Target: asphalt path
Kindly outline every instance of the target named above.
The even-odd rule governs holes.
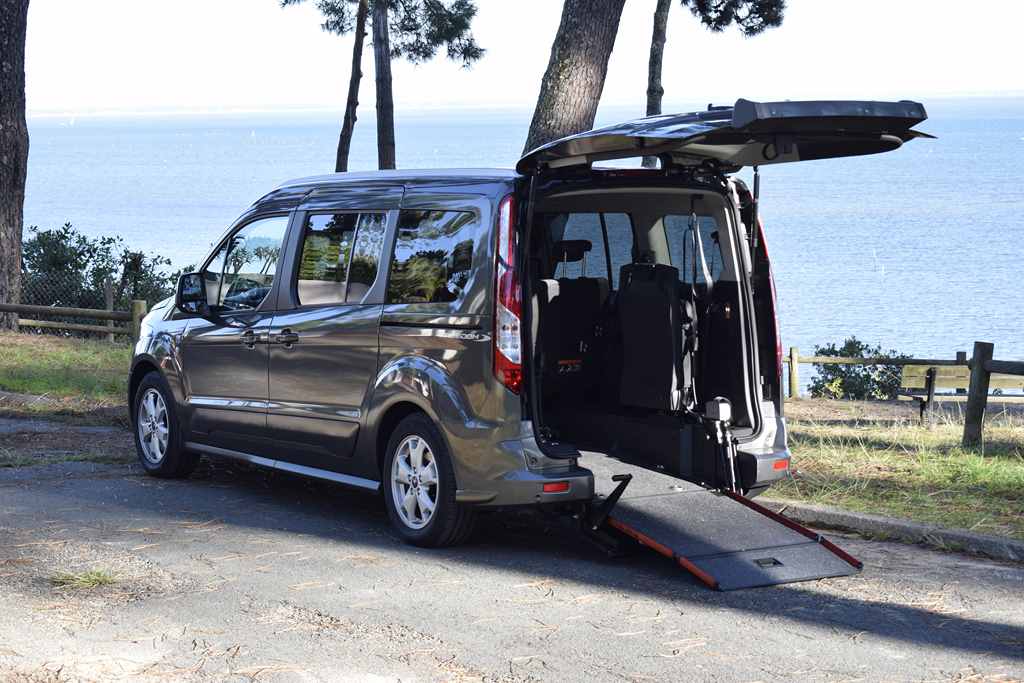
[[[485,516],[472,542],[458,549],[424,550],[404,545],[392,534],[378,497],[336,486],[263,471],[208,464],[187,481],[146,478],[135,465],[62,463],[0,470],[0,679],[305,680],[526,680],[576,681],[1011,680],[1024,678],[1024,567],[899,544],[833,536],[834,540],[866,563],[858,576],[727,593],[711,592],[664,558],[642,549],[628,558],[608,559],[560,520],[533,513],[501,512]],[[51,585],[56,573],[102,570],[117,580],[112,585],[79,589]]]

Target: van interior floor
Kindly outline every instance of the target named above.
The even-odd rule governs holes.
[[[620,461],[602,453],[584,451],[579,463],[594,473],[597,507],[618,485],[612,479],[613,475],[631,474],[631,480],[604,523],[608,532],[625,536],[670,558],[710,588],[724,591],[851,575],[859,571],[862,564],[818,534],[740,495],[715,492],[662,473]]]

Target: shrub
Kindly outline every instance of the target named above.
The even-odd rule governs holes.
[[[863,400],[867,399],[892,400],[898,395],[901,377],[900,367],[889,365],[862,365],[814,364],[817,375],[809,385],[810,394],[815,397],[853,399]],[[881,346],[871,346],[851,335],[838,348],[834,343],[815,347],[815,355],[860,358],[888,358],[897,359],[910,357],[893,350],[882,352]]]
[[[169,272],[170,260],[158,255],[149,255],[127,248],[120,237],[90,238],[78,232],[69,222],[57,229],[41,230],[35,226],[28,228],[31,236],[23,245],[22,303],[90,308],[102,308],[105,302],[104,281],[112,281],[115,309],[126,310],[132,299],[145,299],[150,306],[173,294],[177,278],[182,271]]]

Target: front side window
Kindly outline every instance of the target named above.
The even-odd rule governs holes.
[[[386,213],[338,213],[334,214],[315,214],[308,216],[304,225],[296,288],[300,305],[320,305],[361,302],[375,279],[386,225]]]
[[[260,306],[272,288],[288,222],[288,216],[276,216],[253,221],[234,233],[220,248],[209,264],[204,274],[209,300],[213,305],[225,310],[252,310]]]
[[[387,302],[395,304],[410,303],[445,303],[457,301],[469,282],[473,257],[473,249],[481,223],[472,212],[423,210],[402,210],[399,215],[396,241],[387,290]]]
[[[680,270],[680,281],[689,284],[707,284],[705,265],[712,284],[721,278],[724,268],[724,262],[720,242],[719,226],[712,215],[696,216],[696,236],[691,227],[691,217],[687,215],[666,215],[663,220],[670,251],[671,263]]]

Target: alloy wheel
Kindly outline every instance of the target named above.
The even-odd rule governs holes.
[[[140,402],[137,417],[137,428],[139,441],[143,455],[148,462],[158,466],[166,455],[169,439],[169,424],[167,408],[163,398],[159,391],[153,388],[149,388],[145,392]]]
[[[411,529],[423,529],[430,521],[438,503],[439,483],[438,468],[434,454],[426,440],[416,435],[409,435],[399,444],[391,467],[391,487],[394,505],[402,522]]]

